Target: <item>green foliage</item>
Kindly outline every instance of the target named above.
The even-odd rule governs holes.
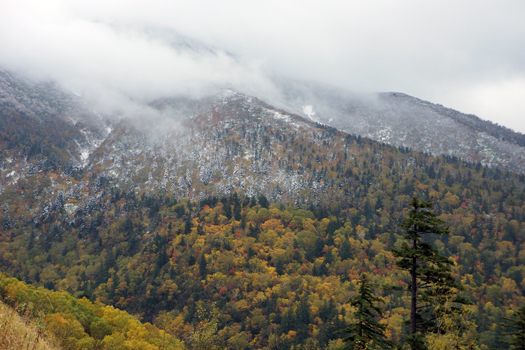
[[[273,326],[273,343],[283,348],[306,346],[306,337],[322,348],[337,342],[331,334],[354,320],[344,302],[356,289],[355,281],[363,271],[377,284],[392,284],[408,281],[408,272],[396,267],[391,248],[402,249],[404,231],[397,225],[407,214],[411,197],[435,198],[435,212],[450,230],[450,234],[421,239],[443,256],[456,261],[450,272],[466,289],[461,293],[477,304],[468,318],[476,323],[478,331],[469,335],[490,348],[506,347],[498,338],[495,326],[513,309],[525,303],[525,214],[524,177],[462,162],[450,157],[433,157],[360,139],[319,128],[314,132],[300,130],[284,143],[276,143],[277,128],[267,128],[263,132],[272,143],[272,156],[266,158],[268,172],[283,171],[303,176],[306,187],[293,198],[271,183],[265,188],[264,195],[270,204],[265,209],[258,201],[258,196],[250,197],[239,188],[237,193],[220,197],[211,186],[204,188],[211,197],[199,198],[199,180],[192,178],[196,192],[190,194],[173,188],[174,181],[169,180],[165,188],[153,188],[130,175],[130,184],[120,182],[102,169],[87,168],[72,175],[46,164],[45,173],[27,174],[15,184],[3,183],[0,214],[0,269],[36,286],[43,286],[96,300],[143,316],[144,321],[153,322],[162,311],[169,310],[180,316],[173,333],[184,339],[198,322],[190,307],[200,300],[209,305],[215,301],[222,314],[218,337],[226,344],[234,343],[238,347],[263,348],[270,345],[268,329]],[[395,292],[385,298],[385,318],[391,326],[386,338],[401,341],[406,333],[401,319],[408,316],[410,303],[402,292]],[[153,159],[144,158],[144,169],[151,169],[154,181],[161,182],[166,165],[159,157],[153,171]],[[293,335],[299,303],[310,309],[309,324]],[[255,163],[245,159],[241,165],[246,177],[255,175],[251,168]],[[182,172],[197,174],[192,163],[184,163]],[[232,140],[237,137],[234,126],[223,136]],[[49,204],[60,201],[59,192],[64,192],[62,209]],[[99,158],[101,166],[112,160]],[[332,301],[333,312],[326,311]],[[131,185],[140,183],[140,191]],[[185,196],[200,199],[196,203]],[[437,314],[435,328],[441,322]],[[90,327],[79,320],[86,331]],[[104,147],[112,147],[112,139]]]
[[[219,318],[221,314],[214,303],[209,314],[201,301],[197,305],[197,315],[199,322],[195,330],[190,337],[190,344],[192,349],[199,350],[215,350],[224,349],[216,334],[220,323]]]
[[[449,234],[448,228],[441,227],[445,222],[437,218],[437,214],[430,211],[432,206],[430,202],[421,201],[415,196],[410,203],[412,207],[407,217],[403,219],[401,226],[405,232],[404,241],[399,248],[392,248],[393,256],[400,258],[396,263],[399,268],[409,271],[410,277],[406,290],[411,296],[410,334],[407,338],[407,343],[414,349],[426,349],[424,342],[424,334],[438,330],[436,319],[449,310],[440,307],[445,303],[445,299],[455,295],[458,289],[462,289],[461,285],[452,277],[451,268],[455,263],[441,254],[429,243],[423,240],[423,235],[434,234],[438,235]],[[454,300],[459,303],[463,301],[458,298]]]
[[[112,328],[106,320],[96,317],[94,317],[94,318],[90,325],[90,331],[92,336],[97,339],[102,340],[103,340],[105,336],[111,335],[113,331]]]
[[[358,284],[359,284],[358,294],[349,300],[351,306],[357,309],[353,314],[357,322],[344,329],[335,333],[351,333],[342,340],[346,343],[343,349],[388,349],[395,348],[395,342],[387,340],[385,332],[387,325],[376,320],[383,317],[383,313],[382,308],[377,304],[384,303],[384,299],[379,297],[375,296],[373,288],[377,286],[373,285],[366,274],[361,274]]]
[[[23,314],[35,319],[40,319],[46,331],[54,336],[58,341],[63,349],[140,349],[149,350],[157,349],[162,343],[162,348],[168,350],[185,349],[184,343],[148,323],[144,324],[126,312],[98,303],[93,303],[84,298],[76,299],[66,292],[54,292],[41,288],[37,288],[0,273],[0,299]]]
[[[503,318],[508,322],[501,324],[505,328],[513,331],[503,333],[511,338],[506,343],[510,345],[511,349],[520,350],[525,350],[525,306],[521,306],[513,315],[514,316],[507,318],[508,317]]]

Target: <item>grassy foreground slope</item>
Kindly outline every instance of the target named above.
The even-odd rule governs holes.
[[[37,350],[60,350],[61,348],[54,344],[55,343],[46,336],[48,335],[41,334],[39,324],[33,320],[25,319],[10,307],[2,302],[0,302],[0,348],[6,350],[18,349]]]
[[[99,303],[93,303],[84,298],[76,299],[66,292],[55,292],[42,288],[35,288],[13,278],[0,274],[0,299],[28,318],[29,325],[5,305],[1,303],[0,314],[1,319],[0,338],[1,349],[17,348],[22,349],[125,349],[155,350],[159,349],[168,350],[185,349],[184,343],[154,326],[148,323],[142,323],[127,312]],[[43,342],[41,347],[35,347],[40,333],[49,335],[59,347],[55,347]],[[35,327],[30,324],[38,325],[38,331]]]

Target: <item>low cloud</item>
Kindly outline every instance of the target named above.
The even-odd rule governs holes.
[[[435,2],[378,0],[369,2],[334,1],[328,4],[317,1],[285,1],[271,0],[260,2],[233,0],[218,1],[195,0],[168,1],[164,0],[135,1],[113,0],[72,1],[64,0],[5,0],[0,3],[0,65],[37,78],[55,79],[68,88],[82,94],[89,90],[117,92],[134,101],[147,101],[160,96],[177,94],[198,97],[217,87],[229,86],[241,91],[261,96],[275,96],[275,90],[267,76],[285,76],[294,79],[315,80],[353,91],[364,92],[398,91],[487,119],[524,132],[525,128],[520,122],[525,114],[521,93],[525,87],[525,44],[525,2],[515,0],[492,1],[488,0],[458,2],[453,0]],[[170,46],[170,39],[179,34],[178,47]]]
[[[518,76],[494,81],[482,82],[460,89],[446,98],[454,105],[462,106],[471,113],[480,116],[488,115],[497,117],[492,118],[493,123],[494,122],[525,134],[525,75],[521,77]]]
[[[262,73],[258,61],[243,61],[219,49],[209,49],[198,41],[188,38],[173,30],[152,27],[144,25],[111,23],[76,17],[69,13],[62,2],[55,2],[55,7],[42,6],[32,1],[22,1],[16,4],[9,3],[0,19],[0,45],[1,49],[0,66],[37,80],[53,80],[96,105],[101,112],[116,114],[125,111],[129,113],[145,113],[143,109],[129,108],[166,96],[185,96],[195,98],[201,97],[219,88],[229,87],[250,93],[272,89],[272,84]]]

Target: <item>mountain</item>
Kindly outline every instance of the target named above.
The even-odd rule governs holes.
[[[255,98],[227,90],[218,95],[198,101],[175,99],[166,99],[152,103],[166,115],[172,114],[179,115],[182,107],[189,118],[182,120],[163,121],[144,134],[144,127],[137,127],[132,123],[121,122],[91,158],[91,166],[99,166],[107,176],[124,179],[132,187],[176,191],[178,197],[205,198],[210,195],[226,195],[236,190],[243,191],[250,197],[263,193],[272,200],[278,199],[287,203],[295,203],[303,199],[312,200],[324,192],[339,198],[343,196],[336,187],[341,185],[323,182],[326,169],[317,173],[312,163],[319,164],[319,157],[335,162],[349,140],[353,138],[326,127],[276,109]],[[295,145],[297,137],[308,146],[312,153],[305,154]],[[330,136],[332,141],[329,152],[323,151]],[[308,189],[313,192],[305,199],[300,191]]]
[[[67,173],[97,167],[99,175],[117,179],[126,188],[175,191],[178,197],[202,198],[216,194],[225,195],[234,190],[243,190],[249,197],[263,192],[270,200],[294,204],[344,201],[353,180],[340,175],[342,157],[349,158],[348,145],[357,141],[356,135],[364,135],[381,142],[436,155],[444,153],[475,163],[485,163],[489,156],[493,167],[521,172],[523,149],[520,145],[524,136],[463,114],[400,94],[384,94],[377,97],[345,95],[340,91],[317,85],[283,85],[284,103],[298,114],[291,114],[282,109],[278,109],[256,98],[227,89],[209,97],[194,99],[182,97],[157,99],[146,106],[155,113],[141,119],[118,119],[97,115],[81,98],[50,83],[32,83],[2,70],[0,84],[2,122],[0,126],[4,152],[0,170],[5,180],[0,182],[0,190],[22,177],[58,167]],[[311,101],[312,110],[306,118],[298,115],[303,114],[306,101]],[[294,145],[299,137],[306,145],[299,148]],[[329,166],[319,167],[322,161],[328,161]],[[337,129],[352,132],[347,135]],[[506,147],[507,152],[504,157],[502,149]],[[378,157],[375,162],[385,161]],[[482,145],[484,152],[477,150]]]
[[[110,130],[110,122],[96,113],[79,97],[59,87],[51,82],[34,82],[0,69],[0,138],[2,145],[4,166],[15,161],[25,162],[35,157],[47,164],[59,165],[65,168],[69,166],[77,168],[85,166],[89,155],[94,151],[107,136]]]
[[[399,147],[405,147],[432,155],[445,155],[454,156],[466,161],[504,170],[525,174],[525,135],[474,116],[396,92],[372,94],[357,94],[317,83],[311,82],[294,81],[285,79],[274,79],[279,88],[281,99],[274,103],[291,112],[304,116],[346,132]],[[311,106],[310,114],[305,112],[305,106]]]
[[[61,91],[52,85],[31,85],[4,72],[2,112],[2,137],[4,148],[1,172],[5,180],[0,183],[0,192],[31,175],[48,171],[61,171],[68,175],[82,170],[95,172],[98,176],[117,181],[122,188],[175,191],[178,197],[204,198],[210,195],[225,195],[234,190],[241,190],[251,197],[263,193],[270,199],[292,204],[297,203],[339,200],[344,197],[343,184],[353,180],[343,179],[325,179],[330,169],[320,166],[320,158],[336,165],[345,154],[344,149],[355,138],[325,126],[275,108],[253,97],[227,90],[210,97],[194,100],[186,98],[167,98],[153,101],[149,107],[157,112],[147,121],[129,118],[110,121],[90,112],[75,95]],[[296,146],[299,137],[305,146]],[[329,143],[330,152],[324,152]]]
[[[395,267],[391,247],[403,244],[399,223],[405,215],[412,196],[434,199],[434,209],[451,229],[451,235],[433,241],[441,253],[455,260],[454,274],[465,287],[464,295],[475,303],[471,317],[478,326],[469,336],[490,348],[503,347],[496,325],[517,306],[524,303],[525,267],[525,175],[462,161],[456,156],[435,156],[344,132],[326,124],[318,107],[294,113],[273,106],[255,97],[225,89],[205,98],[168,97],[151,101],[145,108],[148,118],[100,116],[78,97],[52,84],[36,84],[2,71],[0,118],[1,165],[0,170],[0,269],[28,283],[97,300],[138,315],[184,340],[198,327],[200,301],[211,307],[213,301],[222,312],[217,337],[232,349],[270,348],[272,342],[282,347],[336,348],[342,344],[331,334],[352,321],[351,310],[345,302],[357,291],[355,281],[361,272],[371,273],[376,283],[389,284],[406,279]],[[385,294],[392,340],[403,340],[402,318],[409,309],[402,293]]]

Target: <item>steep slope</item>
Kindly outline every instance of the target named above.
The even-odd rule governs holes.
[[[6,350],[16,350],[20,349],[35,350],[62,350],[47,339],[51,338],[41,334],[35,324],[36,322],[30,322],[19,315],[16,311],[0,301],[0,323],[2,326],[0,329],[0,348]]]
[[[400,93],[356,94],[320,84],[276,79],[277,85],[281,88],[282,100],[276,103],[289,111],[305,116],[310,115],[313,119],[349,133],[358,135],[399,147],[405,147],[433,155],[445,155],[454,156],[469,162],[480,163],[490,167],[525,174],[525,135],[480,119],[473,115],[469,115]],[[313,114],[304,110],[304,106],[311,106]]]
[[[3,322],[0,331],[0,344],[3,350],[20,349],[45,350],[60,349],[69,350],[78,349],[91,350],[128,349],[153,350],[157,349],[174,350],[186,350],[184,343],[156,327],[146,323],[142,323],[133,316],[125,312],[100,303],[93,303],[85,298],[76,299],[66,292],[55,292],[40,288],[36,288],[23,282],[0,273],[0,318]],[[22,321],[16,311],[23,313],[25,320]],[[4,302],[15,309],[11,311]]]
[[[2,152],[0,160],[0,193],[3,186],[28,174],[39,172],[51,168],[59,167],[68,172],[85,165],[88,155],[99,146],[110,130],[108,121],[91,111],[82,99],[69,92],[65,91],[52,83],[35,83],[0,69],[0,148]]]
[[[33,204],[27,197],[28,185],[4,193],[0,198],[6,204],[10,216],[4,223],[0,240],[0,268],[28,282],[80,296],[84,295],[144,317],[185,340],[198,322],[197,303],[201,301],[208,305],[215,302],[221,311],[221,329],[217,337],[235,349],[263,349],[273,339],[284,349],[310,342],[311,348],[335,349],[332,332],[353,321],[350,308],[344,302],[357,291],[355,281],[362,272],[369,272],[378,284],[407,281],[405,272],[396,269],[390,248],[402,244],[398,223],[404,215],[412,195],[433,196],[438,213],[451,229],[452,235],[432,242],[444,255],[455,259],[454,276],[464,284],[466,296],[476,303],[472,317],[478,325],[477,333],[489,349],[502,347],[494,327],[505,314],[524,302],[525,255],[522,248],[525,241],[525,185],[523,177],[461,166],[460,162],[447,162],[443,159],[383,149],[389,162],[380,167],[365,166],[373,153],[373,144],[364,142],[350,146],[355,158],[347,163],[360,162],[351,176],[360,180],[348,193],[349,208],[341,210],[342,203],[334,202],[328,207],[310,206],[310,210],[269,202],[263,197],[251,198],[235,193],[221,198],[211,196],[198,202],[175,198],[174,192],[117,188],[118,182],[92,174],[86,174],[87,182],[50,174],[55,182],[46,188],[51,203],[61,203],[51,199],[71,182],[74,189],[64,197],[67,204],[49,209],[45,215],[31,221],[22,213]],[[388,295],[386,320],[391,326],[391,338],[398,340],[403,338],[402,317],[408,313],[408,299],[400,292]],[[407,159],[413,163],[403,168]],[[43,191],[37,201],[46,197]]]
[[[356,94],[315,83],[307,83],[275,78],[280,97],[260,97],[273,105],[312,121],[317,121],[354,135],[358,135],[399,147],[405,147],[430,154],[454,156],[469,162],[479,163],[491,167],[525,174],[525,136],[505,128],[466,114],[399,93],[367,94]],[[20,144],[24,160],[42,154],[54,163],[76,167],[87,165],[87,156],[92,153],[107,135],[111,124],[110,120],[94,113],[82,99],[50,83],[34,83],[2,70],[0,74],[0,112],[2,116],[0,127],[4,149],[8,150]],[[151,29],[147,34],[155,38],[171,42],[175,49],[197,55],[216,55],[218,51],[209,49],[201,43],[195,43],[184,37]],[[194,114],[193,109],[205,110],[210,108],[209,99],[193,100],[177,98],[171,100],[179,120]],[[156,108],[162,107],[163,99],[150,104]],[[13,159],[8,151],[4,159]]]
[[[106,176],[124,180],[128,188],[172,191],[179,197],[204,198],[210,195],[226,195],[235,190],[242,191],[251,197],[263,193],[271,199],[294,203],[303,199],[318,201],[321,194],[333,195],[340,199],[344,196],[334,188],[335,184],[324,183],[325,170],[311,164],[321,157],[335,163],[344,155],[345,144],[353,138],[299,117],[275,109],[252,97],[227,90],[216,96],[198,101],[169,100],[157,101],[153,105],[162,110],[171,110],[174,115],[183,110],[188,119],[173,119],[171,123],[165,120],[146,129],[142,125],[123,121],[91,157],[90,164],[98,168]],[[312,153],[302,154],[303,147],[296,144],[297,139],[308,145]],[[311,189],[311,194],[304,199],[301,190]]]

